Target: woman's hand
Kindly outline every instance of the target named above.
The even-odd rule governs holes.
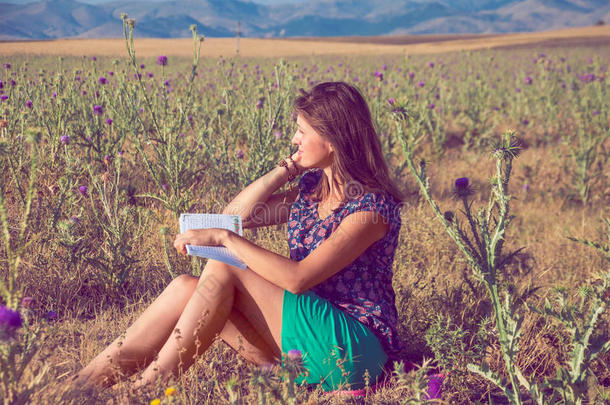
[[[305,170],[305,168],[300,164],[301,160],[301,156],[297,150],[291,157],[297,170],[297,175],[298,175],[302,174]]]
[[[178,253],[187,254],[186,245],[209,246],[222,246],[228,231],[227,229],[212,228],[206,229],[193,229],[181,234],[178,234],[174,242],[174,246],[178,252]]]

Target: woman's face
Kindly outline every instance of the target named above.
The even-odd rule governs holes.
[[[298,146],[297,156],[299,165],[305,168],[324,168],[329,166],[332,162],[333,149],[331,143],[325,139],[315,131],[299,113],[296,120],[297,126],[297,130],[292,139],[292,144]]]

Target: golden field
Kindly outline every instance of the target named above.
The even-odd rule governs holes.
[[[476,50],[503,47],[528,46],[542,45],[550,41],[583,41],[587,43],[610,43],[610,26],[595,26],[534,33],[522,33],[477,37],[467,36],[463,39],[457,34],[453,40],[441,35],[436,42],[432,36],[424,36],[428,41],[421,43],[399,44],[387,44],[389,37],[378,37],[375,42],[362,43],[358,37],[337,39],[330,38],[316,39],[269,39],[239,38],[239,54],[244,57],[283,57],[317,55],[337,55],[360,54],[376,55],[387,54],[428,54],[468,50]],[[125,42],[121,37],[114,39],[66,39],[46,41],[26,41],[4,42],[0,43],[0,55],[28,54],[37,55],[69,55],[126,56]],[[140,38],[135,41],[136,53],[141,57],[151,57],[163,54],[170,56],[192,56],[192,42],[191,38],[173,39]],[[206,57],[233,56],[236,52],[236,38],[206,38],[205,43],[201,50],[201,56]]]

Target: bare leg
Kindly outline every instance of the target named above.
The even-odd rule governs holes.
[[[264,361],[281,357],[281,337],[283,289],[265,280],[249,269],[245,271],[211,259],[205,268],[194,292],[185,307],[174,329],[175,333],[166,342],[160,350],[157,361],[147,367],[136,386],[145,385],[159,377],[164,378],[183,372],[193,363],[196,357],[204,352],[214,340],[215,336],[223,331],[234,306],[255,330],[249,336],[262,338],[262,341],[251,343],[250,348],[259,347],[263,354],[257,360]],[[271,353],[267,353],[265,348],[270,349]],[[229,329],[226,333],[236,332]],[[248,327],[247,322],[241,325]]]
[[[109,386],[115,383],[120,375],[128,376],[145,367],[153,360],[156,354],[168,338],[188,301],[194,292],[196,285],[196,278],[185,275],[181,275],[172,281],[161,294],[127,330],[124,336],[119,337],[97,356],[83,369],[77,374],[76,379],[77,384],[89,383],[101,386]]]

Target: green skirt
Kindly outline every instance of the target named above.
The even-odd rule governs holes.
[[[368,369],[370,386],[374,384],[382,375],[384,366],[388,358],[379,341],[370,329],[354,318],[311,291],[296,295],[285,290],[283,301],[281,348],[284,354],[291,350],[301,350],[303,365],[308,372],[307,376],[302,375],[295,381],[300,385],[305,379],[308,384],[321,384],[326,391],[341,389],[357,390],[365,387],[365,373]]]

